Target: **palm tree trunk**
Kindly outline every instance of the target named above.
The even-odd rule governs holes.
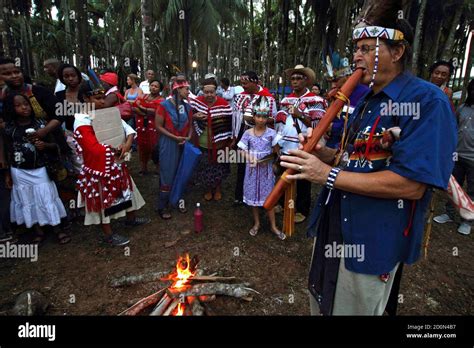
[[[288,41],[289,21],[289,14],[290,0],[283,0],[282,5],[282,9],[283,25],[282,34],[281,59],[279,69],[281,73],[287,66]],[[285,95],[285,91],[284,87],[286,84],[286,75],[283,74],[282,93],[282,99]]]
[[[427,0],[422,0],[416,26],[415,37],[413,46],[412,65],[412,70],[414,75],[418,75],[418,70],[420,50],[422,41],[422,35],[423,31],[422,30],[426,9],[427,4]]]
[[[249,13],[250,25],[249,37],[248,54],[248,70],[252,70],[254,69],[253,64],[253,59],[254,55],[253,48],[254,28],[254,21],[253,17],[254,11],[253,0],[250,0],[250,9]]]
[[[269,39],[268,35],[269,27],[269,15],[270,10],[269,5],[270,0],[265,0],[264,5],[264,14],[265,18],[263,28],[264,39],[262,57],[262,73],[264,81],[264,85],[268,85],[269,71],[269,57],[268,53]]]
[[[223,73],[221,69],[222,53],[222,36],[223,30],[222,26],[221,26],[219,34],[218,45],[217,49],[216,68],[217,73],[219,76],[223,76]]]
[[[452,55],[452,51],[455,37],[456,29],[459,24],[460,18],[462,14],[463,10],[465,10],[465,1],[461,1],[459,5],[456,8],[455,13],[452,20],[450,30],[447,38],[445,42],[442,58],[444,60],[448,60],[450,59]]]
[[[88,45],[88,29],[87,6],[87,2],[80,1],[76,0],[75,3],[76,25],[77,39],[77,46],[78,60],[77,64],[80,68],[80,69],[85,71],[89,68],[90,64]]]
[[[153,26],[151,12],[151,5],[152,5],[150,0],[141,0],[141,6],[142,42],[143,57],[142,64],[142,71],[146,71],[152,67],[151,60],[152,55],[151,52],[151,39]]]
[[[73,41],[74,43],[73,35],[71,34],[70,13],[70,5],[68,1],[61,1],[61,5],[63,5],[64,18],[65,30],[66,36],[65,34],[65,39],[66,55],[68,60],[70,64],[73,64],[73,57],[72,48],[74,45]]]
[[[299,9],[301,4],[301,0],[296,0],[295,3],[295,10],[294,8],[295,20],[293,30],[293,48],[294,46],[293,55],[293,60],[292,65],[294,66],[300,62],[299,45],[299,34],[298,36],[300,23],[299,20]]]
[[[471,39],[470,44],[468,49],[467,58],[466,70],[463,81],[463,87],[462,92],[461,101],[463,101],[465,97],[467,92],[467,88],[470,78],[471,71],[474,63],[474,30],[472,26],[470,26],[470,31]]]
[[[9,49],[8,40],[7,29],[6,14],[4,11],[0,11],[0,27],[1,43],[0,52],[2,56],[9,56]],[[5,5],[6,0],[0,0],[0,9],[6,8]]]

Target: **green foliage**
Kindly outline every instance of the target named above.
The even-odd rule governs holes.
[[[330,48],[343,54],[349,52],[351,27],[364,2],[360,0],[337,1],[331,0],[253,0],[254,7],[253,20],[249,16],[249,0],[87,0],[87,50],[102,67],[108,66],[124,72],[130,72],[133,67],[126,65],[126,61],[143,62],[142,4],[146,3],[150,5],[151,26],[146,30],[151,39],[145,53],[150,61],[166,76],[178,71],[190,71],[190,61],[199,59],[199,73],[216,69],[218,75],[236,78],[241,71],[251,66],[257,71],[267,71],[267,76],[263,76],[264,82],[275,84],[283,70],[295,64],[311,65],[321,80],[324,72],[321,60],[321,52]],[[27,1],[11,0],[12,12],[8,14],[10,55],[19,56],[30,62],[30,73],[36,72],[35,77],[43,77],[41,64],[44,59],[54,57],[66,60],[84,49],[77,44],[79,30],[83,30],[75,18],[70,18],[71,12],[81,0],[41,0]],[[474,2],[467,0],[430,0],[423,27],[419,66],[422,72],[435,60],[440,58],[445,47],[452,47],[452,57],[463,57],[468,32],[474,28]],[[407,2],[406,14],[412,26],[416,27],[420,8],[419,1]],[[449,35],[456,12],[461,6],[462,12],[459,25],[453,35]],[[261,60],[266,48],[268,56],[266,63]],[[268,42],[265,41],[265,29],[268,23]],[[51,10],[54,6],[57,14],[54,19]],[[247,52],[251,41],[254,52]],[[68,21],[70,34],[66,29]]]

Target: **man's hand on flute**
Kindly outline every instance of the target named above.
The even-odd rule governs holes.
[[[290,180],[299,180],[304,179],[319,184],[325,184],[332,167],[326,164],[312,154],[310,154],[301,150],[291,150],[289,151],[292,156],[281,156],[281,167],[290,168],[296,170],[299,174],[287,175],[286,178]]]
[[[336,150],[325,147],[324,139],[320,141],[312,154],[302,151],[303,145],[306,141],[305,137],[301,133],[299,136],[300,143],[299,150],[290,150],[289,153],[293,156],[281,156],[281,166],[293,169],[300,173],[286,176],[288,179],[293,180],[304,179],[319,184],[325,184],[330,171],[332,167],[323,162],[333,162]],[[312,128],[308,128],[307,136],[311,138],[312,132]]]

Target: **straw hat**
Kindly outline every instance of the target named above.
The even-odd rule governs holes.
[[[295,73],[300,73],[308,77],[308,81],[307,85],[309,86],[313,84],[314,83],[316,79],[316,75],[314,71],[310,68],[304,66],[300,64],[299,64],[294,67],[294,68],[285,70],[285,74],[289,77],[290,77]]]

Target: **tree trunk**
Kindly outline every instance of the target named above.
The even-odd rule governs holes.
[[[188,77],[189,79],[190,57],[190,19],[190,15],[191,17],[189,6],[189,0],[185,0],[184,3],[185,8],[184,11],[184,18],[183,22],[184,26],[183,35],[183,53],[184,73],[187,79]]]
[[[7,14],[2,10],[1,12],[0,10],[0,30],[1,40],[0,55],[5,56],[9,56],[9,50],[8,39],[7,30],[8,26],[6,16],[7,18]],[[6,2],[6,0],[0,0],[0,9],[1,9],[5,8]]]
[[[301,4],[301,0],[296,0],[295,2],[294,17],[295,23],[294,21],[293,34],[293,57],[292,66],[296,66],[295,65],[300,63],[301,61],[300,55],[299,52],[299,35],[298,35],[300,23],[299,20],[299,8]]]
[[[474,63],[474,30],[471,25],[471,33],[470,31],[471,39],[470,44],[468,50],[467,58],[466,71],[464,76],[461,100],[463,102],[467,92],[467,88],[470,78],[471,71]]]
[[[416,26],[415,37],[413,45],[412,66],[412,70],[414,75],[418,75],[419,67],[419,60],[420,50],[422,42],[422,35],[423,31],[422,30],[427,2],[427,0],[422,0],[417,22]]]
[[[72,47],[74,47],[74,41],[72,33],[71,35],[71,31],[70,14],[71,16],[70,3],[67,1],[61,1],[61,4],[63,8],[64,16],[65,39],[65,47],[66,51],[65,54],[69,63],[69,64],[73,64],[73,58]]]
[[[152,5],[151,0],[141,0],[141,4],[142,40],[143,59],[142,68],[143,73],[148,70],[153,66],[151,60],[152,55],[151,52],[151,40],[152,36],[153,22],[151,14],[151,7]]]
[[[250,23],[249,37],[248,52],[248,70],[252,70],[254,69],[253,60],[254,55],[253,48],[254,28],[254,21],[253,17],[254,11],[253,0],[250,0],[250,11],[249,15]]]
[[[460,18],[464,9],[465,9],[465,3],[466,2],[462,1],[461,2],[456,8],[455,13],[452,20],[450,30],[447,38],[445,42],[442,58],[443,60],[447,60],[451,59],[453,46],[455,37],[456,29],[459,23]]]
[[[221,25],[218,42],[217,53],[216,66],[217,74],[220,76],[225,76],[221,68],[222,54],[222,39],[223,29]]]
[[[283,21],[282,30],[282,34],[281,57],[279,70],[282,75],[282,95],[281,93],[282,99],[285,95],[286,75],[282,73],[287,67],[288,40],[289,20],[289,16],[290,0],[283,0],[282,5],[282,17]]]
[[[431,60],[435,62],[438,58],[438,54],[439,46],[441,38],[442,30],[442,23],[439,23],[439,25],[434,27],[438,28],[437,29],[437,31],[434,42],[434,45],[432,49],[432,54],[433,56]]]
[[[263,45],[262,60],[262,73],[264,80],[264,85],[268,86],[269,80],[269,75],[268,62],[269,58],[268,53],[269,39],[268,35],[269,27],[269,10],[270,12],[269,4],[270,0],[265,0],[264,5],[264,14],[265,18],[263,26],[264,41]]]
[[[452,90],[458,89],[462,81],[462,72],[465,59],[465,53],[466,53],[465,49],[467,45],[469,36],[469,26],[466,26],[463,20],[460,24],[461,37],[460,37],[455,46],[454,52],[457,52],[457,56],[453,62],[455,68],[453,86]],[[459,67],[459,77],[460,78],[456,79],[456,73]]]
[[[87,6],[87,2],[79,1],[75,1],[76,30],[77,34],[77,46],[78,60],[77,64],[80,70],[87,71],[90,65],[89,53],[88,44],[88,25]]]

